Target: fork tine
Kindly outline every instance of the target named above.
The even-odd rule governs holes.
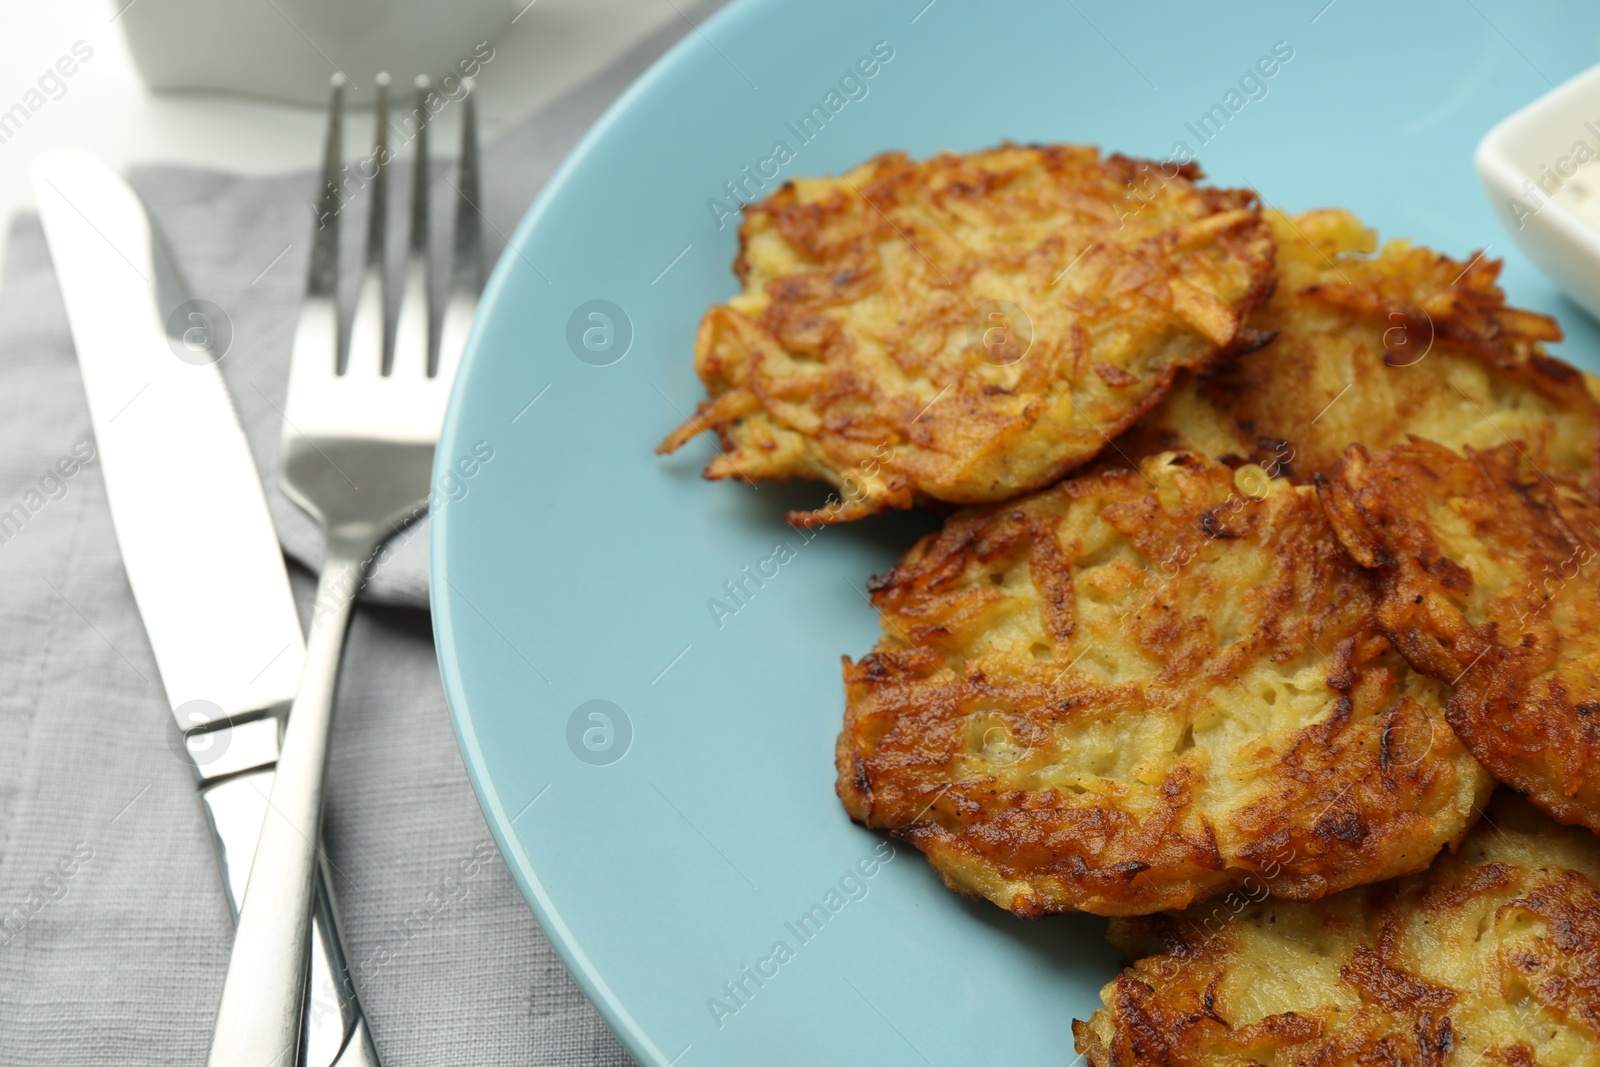
[[[316,222],[311,252],[307,290],[307,296],[329,296],[335,292],[337,284],[339,218],[341,204],[339,178],[342,161],[341,136],[343,91],[346,81],[342,74],[334,74],[330,80],[330,104]]]
[[[376,375],[381,373],[386,345],[385,247],[387,215],[388,114],[387,91],[390,81],[388,73],[380,73],[377,77],[372,181],[364,262],[345,365],[345,374]]]
[[[418,120],[410,210],[410,231],[402,284],[402,294],[396,329],[393,363],[389,373],[393,376],[422,377],[427,373],[429,343],[431,334],[428,188],[429,170],[427,99],[432,85],[426,76],[416,78],[416,99],[415,110]]]
[[[339,337],[337,303],[339,222],[343,204],[341,183],[342,155],[341,139],[343,90],[347,81],[341,73],[330,78],[330,102],[320,187],[315,207],[316,216],[309,259],[306,295],[298,318],[292,352],[289,392],[291,405],[297,391],[303,392],[311,383],[333,378],[338,369]]]
[[[462,79],[465,92],[461,147],[456,190],[458,194],[453,247],[453,260],[450,288],[445,307],[435,374],[447,382],[454,378],[484,283],[478,142],[474,83],[472,79]]]

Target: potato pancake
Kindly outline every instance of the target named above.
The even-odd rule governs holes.
[[[1197,377],[1183,376],[1166,399],[1102,458],[1126,466],[1153,452],[1185,447],[1215,458],[1245,459],[1302,482],[1331,469],[1352,442],[1387,448],[1414,434],[1454,447],[1491,448],[1514,440],[1542,467],[1557,467],[1587,476],[1600,458],[1600,408],[1577,369],[1547,355],[1541,342],[1560,340],[1562,331],[1551,317],[1508,307],[1497,281],[1501,264],[1480,255],[1464,263],[1403,241],[1390,242],[1374,255],[1377,236],[1348,211],[1319,210],[1292,217],[1271,209],[1265,213],[1276,239],[1278,282],[1274,295],[1247,323],[1246,334],[1258,347]]]
[[[1196,166],[1141,162],[1083,146],[1009,146],[913,161],[900,152],[881,155],[839,178],[796,179],[744,211],[735,270],[744,291],[705,315],[696,338],[696,368],[710,398],[659,447],[669,453],[703,430],[716,430],[722,446],[704,476],[750,481],[807,478],[830,482],[840,490],[833,505],[790,517],[796,523],[818,526],[929,500],[968,504],[1000,501],[1048,484],[1088,460],[1164,395],[1179,368],[1203,366],[1218,358],[1271,286],[1272,240],[1252,192],[1199,187]]]
[[[1354,889],[1311,903],[1284,903],[1241,894],[1176,915],[1117,920],[1111,925],[1112,941],[1141,958],[1101,991],[1104,1007],[1074,1026],[1078,1049],[1093,1067],[1273,1065],[1277,1067],[1536,1067],[1592,1067],[1600,1063],[1600,843],[1585,830],[1558,827],[1518,798],[1502,793],[1456,853],[1444,856],[1426,872],[1396,882]]]
[[[1086,475],[1009,504],[958,514],[871,586],[886,634],[872,653],[844,667],[848,708],[836,751],[837,790],[852,818],[914,842],[950,887],[1029,917],[1074,909],[1119,916],[1184,906],[1271,869],[1273,895],[1302,900],[1421,868],[1468,829],[1493,783],[1443,721],[1444,685],[1410,669],[1377,628],[1377,581],[1344,554],[1312,489],[1179,453],[1151,457],[1141,470]]]
[[[1499,779],[1519,789],[1559,822],[1578,823],[1600,833],[1600,506],[1572,480],[1542,472],[1510,446],[1464,456],[1430,441],[1417,440],[1382,453],[1354,446],[1324,486],[1325,503],[1340,537],[1358,562],[1379,569],[1385,591],[1379,617],[1386,631],[1415,668],[1453,685],[1447,718],[1472,753]]]

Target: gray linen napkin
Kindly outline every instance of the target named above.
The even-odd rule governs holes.
[[[93,439],[64,313],[37,218],[25,215],[13,223],[0,301],[0,512],[20,504],[28,519],[0,531],[0,975],[0,1064],[203,1063],[230,943],[227,911],[190,772],[178,753],[155,665],[122,569],[96,462],[62,480],[53,470],[60,457],[88,454]],[[630,1060],[562,968],[499,859],[467,781],[446,713],[426,614],[426,537],[422,529],[380,570],[352,624],[333,742],[325,829],[351,960],[385,1063],[624,1065]],[[235,340],[221,365],[264,476],[282,541],[291,558],[314,566],[320,558],[320,535],[278,492],[273,477],[292,326],[307,254],[309,173],[267,180],[154,168],[134,177],[197,293],[221,305],[231,317]],[[526,122],[486,150],[484,205],[492,256],[561,158],[614,97],[686,28],[685,19],[646,41],[605,72]],[[291,571],[304,618],[313,588],[309,572],[295,565]],[[355,204],[345,225],[352,254],[365,208]],[[174,469],[172,494],[200,490]],[[396,168],[395,202],[404,203],[404,168]],[[686,12],[697,23],[714,4]]]

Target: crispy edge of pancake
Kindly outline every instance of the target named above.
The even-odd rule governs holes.
[[[1134,1067],[1151,1064],[1203,1067],[1260,1063],[1284,1067],[1338,1067],[1377,1064],[1425,1067],[1576,1067],[1600,1063],[1600,842],[1583,829],[1558,827],[1519,798],[1502,791],[1459,850],[1441,857],[1426,873],[1305,903],[1270,901],[1249,890],[1181,913],[1112,921],[1111,941],[1137,959],[1101,992],[1103,1004],[1088,1020],[1073,1022],[1076,1046],[1092,1067]]]
[[[788,516],[795,525],[817,526],[932,501],[973,504],[1002,500],[1051,483],[1083,463],[1159,401],[1181,369],[1221,359],[1243,320],[1271,291],[1272,242],[1253,192],[1198,187],[1199,168],[1189,164],[1168,176],[1162,165],[1069,145],[1009,146],[912,162],[901,153],[884,153],[840,179],[796,179],[745,211],[737,269],[746,291],[705,314],[696,341],[696,368],[711,397],[657,448],[669,453],[703,430],[716,430],[721,445],[704,476],[751,481],[803,478],[832,482],[840,494],[821,508]],[[1025,306],[1032,317],[1031,345],[1020,359],[998,365],[973,353],[969,323],[983,302],[1001,299]],[[777,234],[792,264],[769,278],[752,267],[755,245],[766,251]],[[972,222],[995,248],[978,252],[950,229]],[[1060,227],[1025,218],[1030,202],[1071,221]],[[1013,236],[1032,229],[1024,248]]]
[[[1411,671],[1377,630],[1371,581],[1341,549],[1312,490],[1263,481],[1264,501],[1239,493],[1233,472],[1190,455],[1148,460],[1144,473],[1113,472],[1076,479],[1007,505],[962,513],[913,548],[894,570],[871,584],[885,633],[873,653],[845,666],[846,716],[836,748],[837,791],[852,819],[912,841],[951,888],[1030,917],[1068,910],[1131,915],[1174,907],[1230,889],[1268,866],[1280,868],[1273,892],[1303,899],[1418,869],[1468,830],[1492,783],[1444,724],[1442,687]],[[1120,677],[1124,660],[1143,674]]]
[[[1349,443],[1388,448],[1414,432],[1459,449],[1468,445],[1489,447],[1516,436],[1542,466],[1557,465],[1589,477],[1600,465],[1600,403],[1576,368],[1548,354],[1542,343],[1561,339],[1561,329],[1552,317],[1510,307],[1498,282],[1502,262],[1477,255],[1466,263],[1399,239],[1378,248],[1376,234],[1346,210],[1324,209],[1293,216],[1267,209],[1277,245],[1278,285],[1271,299],[1252,314],[1235,346],[1236,356],[1202,372],[1181,374],[1168,397],[1101,458],[1124,467],[1151,453],[1185,447],[1234,463],[1249,461],[1300,482],[1331,469]]]
[[[1511,446],[1463,456],[1434,442],[1418,439],[1379,453],[1354,445],[1321,489],[1326,509],[1342,541],[1357,561],[1380,572],[1385,592],[1379,619],[1400,650],[1415,667],[1454,686],[1447,713],[1451,725],[1482,764],[1498,778],[1520,790],[1557,820],[1600,832],[1600,511],[1595,499],[1573,481],[1538,470]]]

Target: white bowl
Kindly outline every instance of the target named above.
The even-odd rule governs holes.
[[[486,42],[516,15],[508,0],[185,0],[116,0],[121,23],[139,74],[151,89],[221,91],[321,106],[327,104],[329,76],[337,69],[348,77],[347,102],[369,102],[375,73],[390,71],[398,86],[409,86],[415,75],[429,75],[438,84],[472,74],[495,53]]]
[[[1481,140],[1476,153],[1476,167],[1497,215],[1527,255],[1591,314],[1600,319],[1600,68],[1600,64],[1574,77],[1499,123]]]

